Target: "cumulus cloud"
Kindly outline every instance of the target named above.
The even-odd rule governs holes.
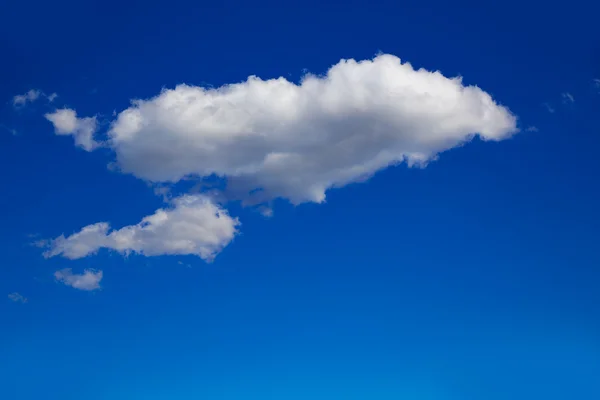
[[[28,302],[28,299],[17,292],[13,292],[13,293],[8,294],[8,298],[13,302],[26,303]]]
[[[27,103],[31,103],[41,98],[41,97],[45,98],[50,102],[54,101],[58,95],[55,93],[48,95],[41,91],[36,89],[32,89],[25,93],[21,95],[17,95],[13,97],[13,106],[17,107],[21,107],[26,105]]]
[[[78,118],[76,111],[66,108],[59,109],[52,113],[45,114],[45,118],[53,124],[56,135],[72,135],[76,145],[90,152],[100,145],[95,141],[93,137],[97,127],[96,117],[92,117]]]
[[[299,85],[282,78],[265,80],[252,76],[245,82],[214,88],[180,85],[150,99],[133,101],[131,107],[119,113],[108,133],[118,164],[122,171],[152,182],[175,182],[189,176],[205,177],[213,175],[227,178],[229,191],[260,201],[281,197],[295,203],[324,201],[327,189],[365,180],[379,170],[398,163],[423,165],[444,151],[460,145],[477,134],[484,140],[499,141],[517,132],[516,117],[506,108],[496,103],[489,94],[475,86],[464,86],[461,77],[448,78],[439,73],[415,68],[392,55],[380,55],[367,61],[342,60],[322,76],[306,75]]]
[[[186,195],[173,200],[171,208],[157,210],[154,214],[144,217],[140,223],[111,231],[108,223],[102,222],[86,226],[78,232],[67,237],[61,236],[47,243],[49,249],[44,253],[45,257],[61,256],[71,259],[78,259],[95,253],[102,248],[111,249],[124,254],[135,253],[147,256],[168,255],[196,255],[207,261],[212,261],[217,254],[232,241],[238,231],[239,221],[229,216],[227,212],[203,195]]]
[[[100,282],[103,276],[103,272],[90,269],[86,269],[82,274],[77,274],[72,272],[71,268],[65,268],[54,273],[55,279],[64,284],[80,290],[91,291],[100,289]]]
[[[282,197],[294,204],[325,201],[327,190],[366,180],[378,171],[397,164],[424,166],[443,152],[466,143],[476,136],[485,141],[501,141],[518,132],[516,116],[477,86],[465,85],[461,77],[448,78],[438,71],[418,70],[394,56],[382,54],[368,61],[342,60],[320,76],[308,74],[297,84],[283,78],[264,80],[252,75],[243,82],[211,88],[181,84],[171,89],[164,89],[153,98],[133,100],[129,108],[114,114],[103,146],[112,149],[116,159],[110,166],[149,182],[172,206],[145,218],[138,224],[111,231],[107,223],[93,224],[68,237],[62,236],[50,242],[46,257],[61,255],[73,259],[87,256],[105,247],[123,253],[133,252],[149,256],[167,254],[193,254],[210,261],[231,241],[238,231],[239,223],[213,201],[242,200],[244,204],[258,205],[264,216],[272,216],[271,201]],[[99,146],[92,136],[96,128],[96,119],[79,119],[74,110],[64,109],[46,115],[58,134],[72,134],[79,145],[89,150]],[[187,178],[198,179],[202,186],[207,179],[220,182],[211,192],[211,200],[205,195],[187,195],[171,200],[167,191],[175,183]]]

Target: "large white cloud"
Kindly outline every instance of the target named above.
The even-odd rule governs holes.
[[[497,141],[505,139],[517,132],[517,118],[506,108],[496,103],[489,94],[475,86],[464,86],[461,77],[448,78],[439,73],[415,68],[392,55],[380,55],[369,61],[341,60],[322,76],[306,75],[298,85],[283,78],[264,80],[252,76],[243,82],[214,88],[180,85],[172,89],[165,89],[154,98],[133,100],[131,106],[116,115],[108,131],[108,140],[101,145],[114,150],[117,165],[121,171],[155,183],[173,183],[189,177],[221,177],[227,182],[225,192],[216,193],[224,200],[240,199],[249,204],[265,203],[275,198],[285,198],[296,204],[307,202],[323,202],[328,189],[365,180],[378,171],[399,163],[424,165],[437,157],[439,153],[460,145],[477,135],[484,140]],[[93,224],[68,237],[62,236],[52,241],[46,257],[60,255],[73,259],[87,256],[104,247],[124,253],[133,252],[149,256],[167,254],[195,254],[210,262],[237,234],[239,222],[205,196],[187,195],[173,200],[173,207],[146,217],[138,224],[111,231],[107,223]],[[91,150],[100,145],[92,139],[96,128],[95,118],[78,118],[74,110],[62,109],[45,117],[53,123],[58,134],[72,134],[79,146]],[[262,210],[271,215],[270,207],[263,205]]]
[[[52,113],[45,114],[45,118],[53,124],[56,135],[72,135],[77,146],[81,147],[87,151],[91,151],[98,147],[99,143],[95,141],[93,137],[97,127],[96,117],[89,117],[81,118],[77,117],[76,111],[67,108],[59,109]]]
[[[259,202],[282,196],[295,203],[324,201],[326,189],[367,179],[379,170],[401,162],[423,164],[435,158],[439,153],[461,144],[477,134],[484,140],[502,140],[517,132],[516,117],[477,86],[463,86],[461,78],[447,78],[438,72],[419,70],[391,55],[380,55],[367,61],[342,60],[321,77],[307,75],[298,86],[283,78],[267,80],[251,77],[247,81],[212,89],[183,85],[162,92],[152,99],[133,101],[131,107],[119,113],[108,133],[121,170],[146,180],[157,182],[175,182],[187,176],[205,177],[213,174],[227,178],[228,190],[249,201]]]
[[[103,271],[96,271],[91,269],[87,269],[81,274],[73,273],[71,268],[65,268],[54,273],[55,278],[58,281],[63,283],[76,289],[90,291],[100,289],[100,282],[103,277]]]
[[[147,256],[166,255],[196,255],[210,262],[234,237],[238,231],[239,222],[205,196],[197,195],[187,195],[173,200],[172,208],[157,210],[154,214],[144,217],[140,223],[109,232],[110,228],[109,224],[104,222],[86,226],[78,232],[67,237],[63,235],[49,242],[49,249],[44,253],[44,257],[62,256],[71,259],[78,259],[95,253],[102,248],[112,249],[125,254],[132,252]]]

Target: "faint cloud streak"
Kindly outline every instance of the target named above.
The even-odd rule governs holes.
[[[573,95],[567,92],[563,93],[562,94],[563,103],[568,104],[573,104],[575,101]]]
[[[23,304],[28,302],[28,299],[19,293],[18,292],[14,292],[9,294],[8,293],[8,298],[12,301],[16,303],[23,303]]]
[[[548,103],[543,103],[543,105],[549,113],[555,113],[555,109]]]
[[[36,101],[41,98],[46,98],[49,102],[53,102],[58,96],[56,92],[49,95],[46,95],[43,91],[36,89],[32,89],[23,94],[14,96],[12,102],[14,107],[17,108],[23,107],[29,103],[32,103]]]

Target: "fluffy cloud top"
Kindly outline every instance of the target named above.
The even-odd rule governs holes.
[[[55,272],[55,278],[66,285],[81,290],[90,291],[100,289],[100,282],[103,276],[103,272],[90,269],[86,269],[82,274],[73,273],[69,267]]]
[[[72,135],[77,146],[81,147],[87,151],[93,151],[99,144],[94,140],[93,136],[97,128],[97,122],[95,117],[78,118],[75,110],[64,108],[55,111],[55,112],[45,114],[45,118],[54,125],[55,133],[58,135]]]
[[[50,103],[58,96],[55,92],[49,95],[44,94],[42,91],[36,89],[32,89],[25,93],[21,95],[17,95],[13,97],[13,105],[16,107],[20,107],[24,106],[28,103],[31,103],[37,100],[41,97],[45,97]]]
[[[143,218],[140,223],[109,232],[109,224],[104,222],[89,225],[68,237],[60,236],[49,243],[49,249],[44,253],[44,257],[62,256],[71,259],[78,259],[95,253],[102,248],[112,249],[125,254],[132,252],[148,256],[168,254],[173,255],[196,255],[210,262],[234,237],[238,231],[239,221],[228,215],[227,211],[220,208],[207,197],[187,195],[173,200],[173,206],[169,209],[159,209],[152,215]]]
[[[460,77],[450,79],[437,72],[419,70],[391,55],[382,55],[367,61],[342,60],[321,77],[307,75],[298,86],[283,78],[266,80],[251,76],[247,81],[214,89],[183,85],[162,92],[152,99],[133,101],[131,107],[118,114],[108,133],[120,167],[122,171],[153,182],[175,182],[187,176],[207,177],[213,174],[227,178],[229,190],[244,198],[250,193],[257,203],[281,196],[295,203],[324,201],[326,189],[367,179],[379,170],[398,163],[423,164],[435,158],[437,154],[461,144],[477,134],[484,140],[502,140],[517,132],[516,117],[476,86],[464,86]]]

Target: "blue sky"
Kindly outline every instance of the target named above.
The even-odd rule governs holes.
[[[599,202],[600,62],[596,6],[576,0],[565,4],[541,2],[366,2],[286,4],[279,2],[81,2],[61,1],[0,4],[0,160],[2,164],[0,304],[0,399],[277,399],[474,400],[600,398],[599,235]]]

